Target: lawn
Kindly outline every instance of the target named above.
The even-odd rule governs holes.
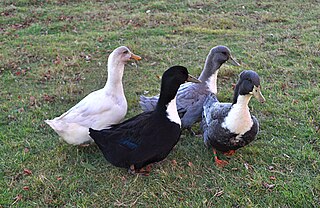
[[[317,0],[259,1],[228,0],[224,1],[132,1],[128,3],[124,1],[44,0],[3,0],[0,5],[0,207],[154,207],[320,207],[320,23],[320,6]],[[260,121],[260,132],[256,140],[230,157],[220,156],[230,162],[225,168],[215,167],[212,152],[205,148],[201,136],[192,136],[183,130],[180,142],[163,162],[155,164],[149,177],[129,175],[126,170],[117,168],[106,162],[96,145],[85,147],[71,146],[59,140],[58,135],[42,121],[58,116],[67,110],[89,93],[104,86],[107,74],[106,65],[108,55],[119,45],[126,45],[136,54],[142,57],[141,61],[126,65],[123,81],[128,104],[127,119],[141,112],[138,101],[141,94],[154,95],[159,93],[160,82],[158,77],[170,66],[179,64],[187,67],[191,74],[199,76],[209,50],[216,45],[225,45],[230,48],[234,57],[241,63],[241,67],[223,64],[218,76],[218,99],[223,102],[231,102],[233,93],[232,87],[242,70],[251,69],[259,73],[266,103],[261,105],[254,97],[249,104],[252,112]],[[199,123],[192,129],[199,132]]]

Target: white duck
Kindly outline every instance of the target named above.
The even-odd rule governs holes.
[[[125,97],[122,83],[122,79],[124,70],[124,66],[129,59],[139,60],[142,58],[134,54],[125,46],[120,46],[113,51],[109,56],[108,61],[108,78],[104,88],[93,92],[89,94],[73,107],[63,114],[62,115],[51,120],[45,120],[45,122],[53,128],[59,136],[69,144],[77,145],[94,142],[89,135],[89,128],[99,129],[104,129],[113,124],[116,124],[123,120],[127,112],[127,102]]]

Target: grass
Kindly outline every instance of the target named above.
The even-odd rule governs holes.
[[[0,207],[108,207],[112,206],[159,207],[320,207],[320,155],[319,124],[320,112],[319,76],[320,60],[319,23],[320,11],[315,0],[304,1],[292,0],[281,2],[273,0],[268,2],[231,0],[227,1],[131,1],[131,3],[111,1],[53,0],[6,0],[1,2],[0,35],[0,87]],[[129,107],[128,118],[141,112],[138,103],[139,96],[147,90],[151,96],[159,92],[159,81],[156,75],[161,75],[169,66],[178,64],[187,66],[191,74],[199,75],[210,47],[221,44],[226,45],[232,50],[233,56],[243,65],[239,68],[225,64],[220,71],[218,79],[219,100],[230,103],[232,95],[232,83],[236,82],[238,74],[244,69],[252,69],[258,72],[262,80],[262,91],[268,102],[262,105],[252,98],[250,105],[253,114],[257,116],[261,125],[261,130],[256,141],[239,151],[229,159],[229,165],[222,169],[215,167],[211,152],[204,147],[202,138],[190,136],[183,131],[181,140],[165,161],[156,165],[149,177],[134,176],[107,163],[95,145],[85,148],[71,146],[59,141],[54,131],[44,124],[43,120],[57,116],[66,111],[90,92],[103,86],[106,79],[106,58],[111,51],[121,45],[129,46],[133,52],[144,57],[137,65],[127,64],[123,80]],[[198,123],[193,129],[199,130]]]

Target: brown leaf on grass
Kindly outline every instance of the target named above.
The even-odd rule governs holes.
[[[42,73],[42,78],[38,80],[41,82],[42,82],[42,83],[51,79],[51,72],[49,69],[48,71],[43,74]]]
[[[121,179],[122,181],[126,181],[128,179],[124,176],[122,176]]]
[[[172,160],[171,163],[173,166],[176,166],[177,164],[176,160]]]
[[[59,181],[62,180],[62,177],[57,177],[58,182]]]
[[[282,91],[285,91],[287,88],[288,87],[286,83],[282,83],[281,87]]]
[[[32,171],[26,168],[25,168],[23,172],[24,172],[25,175],[31,175],[32,173]]]
[[[223,195],[224,191],[222,190],[217,192],[214,194],[214,197],[221,197],[219,196]]]
[[[97,41],[99,42],[103,42],[104,38],[102,37],[98,37]]]
[[[13,205],[18,202],[22,199],[22,195],[20,194],[18,194],[14,199],[15,201],[11,204]]]
[[[51,77],[51,72],[49,69],[44,75],[43,73],[43,77],[47,79],[45,80],[49,80]]]
[[[24,149],[25,154],[26,153],[30,152],[29,151],[29,150],[26,146]]]
[[[274,166],[269,166],[268,169],[270,170],[274,170]]]
[[[51,96],[46,94],[45,93],[42,97],[43,100],[47,102],[53,102],[55,100],[55,96]]]
[[[266,182],[262,182],[263,187],[264,187],[268,189],[273,189],[275,186],[275,184],[269,184]]]
[[[29,104],[31,106],[35,106],[36,104],[36,98],[34,96],[30,96],[29,101],[30,101]]]
[[[24,185],[23,190],[28,191],[29,190],[29,186],[25,186]]]
[[[59,65],[61,62],[61,58],[58,56],[56,56],[55,60],[52,62],[56,65]]]
[[[272,180],[276,180],[276,178],[277,177],[273,176],[268,177]]]
[[[192,167],[193,165],[193,163],[189,161],[188,164],[189,167]]]
[[[20,114],[21,113],[25,111],[23,107],[22,107],[17,110]]]

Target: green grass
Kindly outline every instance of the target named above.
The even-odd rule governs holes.
[[[1,2],[0,39],[0,207],[101,207],[120,206],[151,207],[320,207],[320,112],[320,38],[319,25],[320,11],[317,1],[242,1],[238,0],[222,1],[133,1],[129,3],[112,1],[50,0],[6,0]],[[219,100],[230,103],[232,96],[232,83],[236,82],[239,73],[245,69],[252,69],[258,72],[262,81],[262,92],[268,101],[263,106],[254,99],[250,102],[251,112],[259,118],[261,130],[256,141],[239,151],[229,159],[229,165],[222,169],[215,167],[212,152],[205,148],[201,137],[192,137],[183,131],[181,140],[165,161],[155,165],[149,177],[129,175],[125,170],[114,167],[107,162],[95,145],[85,148],[71,146],[59,141],[57,134],[42,121],[57,116],[66,111],[90,92],[103,86],[106,79],[106,60],[112,50],[121,45],[126,45],[143,58],[137,65],[127,64],[123,80],[129,107],[128,118],[141,112],[138,103],[139,97],[146,90],[152,95],[159,93],[159,80],[156,76],[162,74],[169,66],[178,64],[186,66],[192,74],[199,75],[208,52],[214,45],[228,45],[233,55],[243,65],[238,68],[225,64],[220,71],[218,79]],[[88,63],[85,59],[85,54],[92,58]],[[24,173],[24,169],[31,170],[31,174]],[[199,130],[198,123],[193,129]]]

